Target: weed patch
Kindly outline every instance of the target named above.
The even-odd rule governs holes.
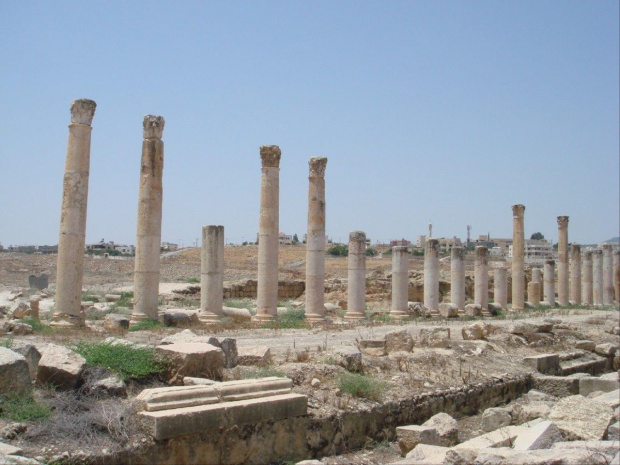
[[[355,397],[364,398],[380,402],[386,389],[385,385],[379,381],[369,376],[350,373],[344,373],[340,376],[339,383],[339,388],[341,392],[349,394]]]
[[[129,331],[132,332],[145,330],[149,330],[163,328],[164,326],[162,323],[156,320],[142,320],[130,326]]]
[[[50,334],[54,332],[54,328],[51,327],[42,323],[37,319],[29,317],[19,320],[22,323],[28,324],[32,327],[34,332],[44,334]]]
[[[42,421],[47,419],[51,414],[51,409],[46,405],[38,403],[30,394],[17,394],[12,396],[0,397],[0,416],[10,420],[19,422],[28,421]]]
[[[112,307],[116,308],[117,307],[128,307],[130,303],[134,296],[134,292],[123,292],[120,294],[121,298],[115,302],[113,303]]]
[[[271,329],[306,329],[310,328],[310,324],[305,319],[305,311],[302,309],[289,309],[288,311],[282,314],[274,321],[266,323],[261,327]]]
[[[11,348],[13,344],[13,337],[9,337],[9,338],[1,340],[0,341],[0,347],[9,348]]]

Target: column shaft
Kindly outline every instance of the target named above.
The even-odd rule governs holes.
[[[500,305],[503,309],[507,308],[507,269],[503,267],[495,268],[494,273],[494,302]]]
[[[593,255],[591,250],[586,250],[583,255],[582,266],[582,301],[584,305],[593,305]]]
[[[593,305],[598,306],[603,305],[603,294],[604,290],[603,275],[603,255],[602,250],[597,249],[592,252],[593,270]]]
[[[614,285],[615,301],[620,303],[620,249],[615,249],[613,256],[613,263],[614,281]]]
[[[488,249],[484,246],[476,246],[475,249],[474,277],[475,281],[474,296],[474,303],[481,306],[483,310],[488,310]]]
[[[424,265],[424,306],[432,312],[434,313],[438,313],[439,305],[439,243],[437,239],[427,239],[425,246]]]
[[[465,271],[463,257],[463,248],[461,247],[454,246],[451,251],[451,297],[452,303],[456,305],[459,310],[464,310],[465,304]]]
[[[513,213],[513,241],[512,248],[513,252],[512,263],[512,310],[523,309],[525,300],[525,284],[524,261],[524,216],[525,206],[521,205],[513,205],[512,209]]]
[[[396,246],[392,248],[392,296],[390,316],[400,319],[408,317],[408,293],[409,281],[408,272],[409,252],[407,246]]]
[[[582,288],[581,279],[581,248],[579,244],[572,244],[570,252],[570,299],[572,304],[577,305],[581,305],[582,298],[581,293]]]
[[[603,250],[603,304],[607,306],[613,305],[614,284],[613,265],[613,249],[611,244],[603,244],[602,248]]]
[[[546,260],[544,267],[544,298],[546,303],[551,306],[555,306],[556,299],[555,294],[555,260]]]
[[[365,318],[366,305],[365,300],[366,268],[366,236],[364,232],[358,231],[352,231],[349,238],[348,259],[348,267],[347,312],[344,319],[351,320],[360,320]]]
[[[217,322],[223,314],[223,284],[224,262],[224,246],[225,242],[224,231],[224,226],[209,225],[202,228],[201,271],[201,306],[199,314],[199,319],[204,323],[210,323]]]
[[[560,306],[567,306],[569,303],[569,274],[568,251],[568,230],[569,216],[557,216],[558,230],[558,268],[557,272],[558,276],[558,301]]]

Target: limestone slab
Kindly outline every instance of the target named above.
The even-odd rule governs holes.
[[[516,437],[513,445],[513,449],[518,450],[525,450],[548,449],[555,443],[563,440],[561,433],[555,424],[549,421],[544,421],[523,432]]]
[[[587,378],[583,378],[579,380],[579,393],[584,396],[597,391],[607,392],[614,391],[620,389],[620,382],[617,380],[608,379],[604,379],[596,377],[591,377]]]
[[[562,399],[553,407],[549,416],[549,420],[554,422],[560,430],[565,438],[571,440],[602,440],[608,427],[613,417],[613,409],[609,406],[591,399],[586,398],[580,395],[566,397]]]

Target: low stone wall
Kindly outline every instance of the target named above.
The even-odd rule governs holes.
[[[248,280],[246,281],[231,283],[224,283],[224,298],[257,298],[257,280]],[[280,281],[278,284],[278,299],[294,299],[302,295],[305,290],[305,281]]]
[[[512,401],[530,389],[532,382],[530,374],[523,374],[433,393],[422,394],[405,400],[389,402],[363,410],[345,411],[323,418],[306,416],[205,432],[198,435],[180,437],[158,442],[141,450],[139,455],[115,457],[115,464],[119,462],[138,465],[157,464],[261,464],[279,461],[293,461],[338,454],[361,448],[370,440],[395,439],[395,427],[410,424],[420,424],[439,412],[445,412],[454,416],[474,414],[483,409]]]

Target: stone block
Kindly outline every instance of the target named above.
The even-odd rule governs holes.
[[[601,441],[593,440],[591,441],[575,441],[557,442],[551,446],[551,450],[560,450],[565,451],[579,455],[583,453],[588,454],[591,460],[595,463],[599,463],[608,464],[610,461],[618,451],[619,444],[615,441]],[[592,463],[588,461],[584,461],[583,464]],[[594,462],[594,459],[598,459],[601,461]]]
[[[447,318],[454,318],[458,317],[458,307],[456,304],[450,303],[440,303],[439,306],[439,312],[442,317]]]
[[[616,380],[607,379],[603,379],[598,377],[588,377],[586,378],[581,378],[579,381],[579,394],[586,396],[591,393],[596,391],[607,392],[614,391],[620,389],[620,382]]]
[[[372,356],[385,356],[387,353],[385,347],[385,340],[361,340],[359,345],[360,353]]]
[[[43,273],[40,276],[32,275],[29,276],[29,285],[30,289],[37,290],[42,290],[48,287],[49,276]]]
[[[159,320],[166,326],[172,327],[183,326],[191,326],[200,324],[197,311],[182,309],[167,309],[159,311]]]
[[[258,346],[260,347],[242,347],[238,348],[238,355],[237,364],[244,366],[263,366],[268,365],[271,361],[271,353],[269,347]]]
[[[204,377],[215,379],[221,379],[224,362],[223,352],[221,349],[205,343],[177,343],[157,346],[155,350],[157,354],[168,359],[171,367],[175,375],[184,376]]]
[[[481,449],[488,448],[503,447],[512,445],[517,436],[530,429],[542,421],[537,419],[533,421],[516,426],[513,425],[504,427],[499,429],[479,436],[463,442],[455,446],[456,449]]]
[[[548,449],[555,443],[563,440],[561,433],[555,424],[549,421],[544,421],[523,432],[516,437],[513,445],[513,449],[518,450],[525,450]]]
[[[354,347],[348,346],[341,346],[333,349],[333,353],[336,359],[337,364],[343,367],[351,372],[363,372],[362,357],[361,352]]]
[[[74,389],[80,381],[81,377],[86,365],[86,360],[80,355],[63,346],[52,344],[37,347],[42,355],[39,361],[37,373],[37,379],[39,383],[52,385],[59,389]]]
[[[410,425],[395,428],[401,455],[405,456],[419,444],[441,445],[441,439],[437,430],[433,427],[420,425]]]
[[[29,369],[27,361],[23,355],[4,347],[0,347],[0,395],[5,395],[28,390],[31,386],[31,381]]]
[[[422,302],[408,302],[408,313],[409,315],[414,317],[425,316],[426,314],[425,308]]]
[[[0,442],[0,460],[2,459],[1,454],[7,455],[19,455],[23,454],[23,449],[4,443]],[[6,462],[2,461],[0,463],[4,464]]]
[[[607,462],[594,458],[586,452],[555,449],[524,450],[515,450],[508,447],[501,447],[499,448],[489,448],[479,451],[475,464],[494,465],[592,465],[598,464],[602,465]]]
[[[481,424],[482,430],[486,432],[490,432],[506,426],[510,425],[512,418],[510,413],[507,409],[503,408],[488,408],[483,412],[481,420]]]
[[[409,331],[405,330],[400,330],[396,331],[391,331],[385,335],[385,349],[387,353],[390,353],[400,351],[411,352],[412,348],[413,350],[414,343],[413,339]]]
[[[41,354],[34,345],[27,344],[27,345],[22,346],[10,349],[24,356],[27,362],[31,380],[36,380],[37,378],[38,365],[41,358]]]
[[[492,331],[492,326],[484,322],[477,322],[463,327],[461,331],[464,340],[476,340],[485,339]]]
[[[615,390],[600,395],[592,398],[595,401],[607,405],[613,409],[616,409],[620,404],[620,390]]]
[[[435,415],[425,422],[423,425],[429,427],[435,428],[439,434],[441,439],[441,445],[446,446],[454,446],[458,441],[458,426],[457,421],[448,414],[442,412]]]
[[[452,448],[447,451],[444,460],[443,465],[469,465],[474,464],[479,451],[474,449],[458,449]]]
[[[554,375],[561,374],[560,359],[558,354],[540,354],[540,355],[524,357],[524,364],[536,370],[540,373],[550,375]]]
[[[615,422],[610,425],[607,430],[607,437],[606,439],[610,441],[620,441],[620,422]]]
[[[130,319],[127,315],[117,314],[110,313],[105,316],[104,321],[104,327],[111,331],[128,330],[130,321]]]
[[[199,336],[194,333],[189,329],[185,329],[179,332],[165,337],[160,341],[159,345],[167,345],[177,343],[208,343],[207,338],[203,336]]]
[[[10,307],[8,314],[8,318],[18,319],[22,319],[30,316],[30,309],[28,305],[24,302],[16,302]]]
[[[156,440],[162,440],[182,436],[193,435],[208,430],[223,429],[305,415],[307,414],[307,397],[299,394],[286,394],[280,395],[191,407],[177,408],[168,410],[140,412],[142,423]]]
[[[496,303],[489,303],[488,306],[488,310],[491,315],[495,316],[499,315],[502,309],[502,307],[500,304]]]
[[[450,339],[450,328],[446,327],[434,327],[430,328],[422,328],[420,331],[420,337],[421,345],[424,345],[434,347],[442,347],[446,345]]]
[[[550,401],[534,401],[517,406],[513,410],[513,418],[517,424],[530,421],[537,419],[541,419],[543,420],[547,419],[554,403]]]
[[[592,352],[595,350],[595,346],[596,346],[594,342],[589,340],[580,340],[575,343],[575,348],[587,351]]]
[[[223,315],[225,316],[241,322],[246,321],[251,321],[252,316],[249,310],[244,308],[223,307]]]
[[[594,350],[597,354],[608,357],[613,357],[617,350],[617,345],[615,344],[607,343],[603,343],[595,346],[595,350]]]
[[[466,317],[467,316],[482,316],[482,309],[481,305],[477,304],[467,304],[464,309]]]
[[[184,377],[183,380],[183,385],[186,386],[198,386],[203,385],[210,386],[219,382],[205,378],[191,377]]]
[[[91,394],[99,396],[122,397],[127,397],[126,383],[115,375],[113,375],[93,382],[90,389]]]
[[[564,438],[568,440],[601,440],[605,435],[607,428],[613,417],[613,409],[609,406],[584,397],[580,395],[576,395],[562,398],[552,409],[549,415],[549,420],[555,423],[561,432]]]
[[[224,354],[224,368],[233,368],[237,366],[238,362],[238,351],[236,343],[236,339],[229,338],[225,338],[221,340],[221,341],[214,337],[210,337],[207,342],[212,345],[221,348]]]

